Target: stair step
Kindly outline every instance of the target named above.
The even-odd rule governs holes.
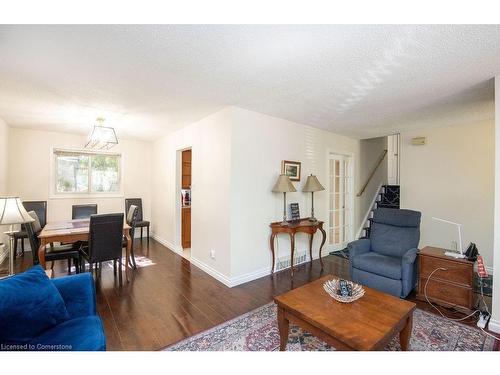
[[[399,205],[393,204],[381,204],[379,208],[383,208],[398,209],[399,207]]]

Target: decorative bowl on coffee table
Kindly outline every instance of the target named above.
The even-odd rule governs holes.
[[[323,285],[324,290],[333,298],[337,301],[344,303],[350,303],[355,301],[363,296],[365,292],[364,288],[360,285],[350,281],[346,282],[351,286],[352,290],[352,294],[349,296],[343,296],[338,293],[338,291],[340,288],[339,279],[333,279],[325,282]]]

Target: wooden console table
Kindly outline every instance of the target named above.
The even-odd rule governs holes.
[[[430,247],[426,247],[419,251],[419,275],[417,299],[426,301],[425,288],[427,282],[427,298],[431,301],[445,307],[452,307],[466,313],[472,312],[473,306],[473,286],[474,262],[465,259],[455,258],[444,255],[445,249]],[[431,280],[427,280],[432,273]]]
[[[312,246],[314,233],[319,230],[322,234],[322,241],[319,250],[319,257],[322,270],[323,268],[323,261],[321,256],[321,252],[326,240],[326,233],[323,227],[324,221],[318,221],[312,222],[307,218],[296,221],[291,221],[286,223],[289,225],[285,225],[281,222],[274,222],[270,224],[271,229],[270,246],[272,254],[272,273],[274,273],[275,261],[275,257],[274,240],[277,234],[282,233],[289,233],[291,244],[291,275],[293,278],[294,268],[293,264],[295,247],[295,236],[297,232],[309,234],[309,250],[310,260],[312,263]]]

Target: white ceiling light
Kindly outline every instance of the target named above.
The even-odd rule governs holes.
[[[97,124],[94,126],[92,131],[89,135],[85,148],[105,150],[109,149],[118,144],[118,140],[114,128],[110,127],[103,126],[105,119],[103,118],[96,118]]]

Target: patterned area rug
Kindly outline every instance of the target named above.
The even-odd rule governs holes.
[[[279,336],[276,315],[276,306],[273,302],[185,340],[164,349],[170,351],[277,351],[279,347]],[[416,309],[414,315],[413,330],[410,343],[410,350],[415,351],[487,351],[493,349],[493,339],[474,327],[470,327],[421,310]],[[292,325],[290,329],[289,341],[287,347],[287,351],[325,351],[336,350],[327,344],[300,328]],[[397,337],[385,349],[389,351],[396,351],[401,349]]]
[[[144,256],[135,256],[136,264],[138,268],[141,268],[156,265],[153,261],[148,258]],[[104,265],[112,269],[113,267],[113,261],[106,261],[108,262],[103,262]],[[125,271],[125,257],[123,257],[122,260],[122,270]],[[85,270],[88,271],[90,270],[90,266],[87,262],[85,265]],[[75,268],[73,265],[71,268],[71,272],[75,273]]]
[[[144,256],[135,256],[135,259],[137,267],[140,268],[156,265],[153,261],[148,258]],[[125,271],[125,257],[123,257],[122,260],[122,270]],[[107,263],[110,268],[113,268],[113,263],[114,262],[110,261]]]
[[[332,255],[337,256],[348,260],[349,258],[349,249],[347,248],[344,249],[336,251],[333,251],[328,254]]]

